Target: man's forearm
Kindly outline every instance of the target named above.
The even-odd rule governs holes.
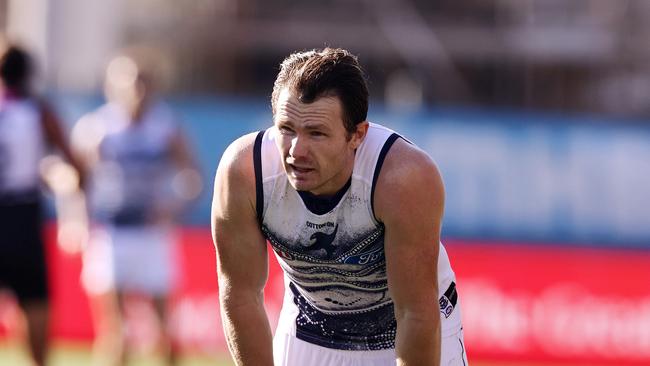
[[[241,366],[273,366],[272,343],[272,335],[266,313],[263,306],[263,301],[253,301],[245,303],[240,301],[235,302],[227,299],[221,298],[221,308],[222,320],[228,346],[231,354],[236,365]]]
[[[434,366],[440,366],[441,346],[440,324],[438,320],[404,316],[404,319],[398,319],[396,343],[397,366],[409,366],[413,365]]]

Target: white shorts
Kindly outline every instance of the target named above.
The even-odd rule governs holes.
[[[88,245],[83,256],[82,283],[87,292],[94,294],[101,294],[113,289],[120,291],[136,292],[154,296],[163,296],[168,294],[174,283],[177,274],[175,248],[176,236],[173,230],[165,227],[121,227],[119,228],[97,228],[92,231]]]
[[[313,366],[394,366],[396,362],[395,349],[372,351],[355,351],[331,349],[312,344],[285,333],[286,334],[276,334],[273,341],[274,366],[302,366],[306,365]],[[463,337],[462,328],[459,332],[442,338],[441,345],[441,366],[468,366]]]

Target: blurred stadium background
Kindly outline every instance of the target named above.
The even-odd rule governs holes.
[[[210,183],[221,153],[234,137],[270,125],[269,98],[278,63],[291,51],[331,45],[349,48],[367,68],[371,90],[370,119],[396,129],[428,151],[438,161],[447,187],[447,203],[443,234],[459,282],[468,354],[472,365],[650,365],[650,42],[650,2],[642,0],[373,0],[172,0],[0,0],[0,29],[35,53],[40,64],[40,89],[52,98],[68,125],[102,101],[101,84],[105,64],[118,48],[135,44],[146,47],[157,60],[164,93],[186,125],[208,184],[201,200],[187,215],[178,257],[186,271],[174,297],[174,338],[188,356],[187,364],[207,364],[227,359],[219,315],[213,253],[209,230]],[[56,365],[83,365],[93,333],[86,298],[79,286],[80,257],[59,251],[52,226],[47,233],[53,300],[51,335],[58,345],[52,359]],[[17,365],[21,350],[15,344],[20,335],[19,317],[9,295],[0,293],[0,365]],[[133,298],[129,313],[134,341],[146,350],[153,324],[146,303]],[[272,266],[266,295],[268,312],[275,317],[281,305],[282,280],[277,266]]]

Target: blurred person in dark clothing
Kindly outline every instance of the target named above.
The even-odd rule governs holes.
[[[73,130],[73,147],[84,157],[83,161],[90,174],[88,194],[86,199],[92,222],[88,244],[85,250],[82,277],[83,285],[91,297],[91,305],[97,333],[95,345],[95,361],[100,364],[111,365],[123,364],[127,355],[124,314],[125,298],[133,294],[143,295],[153,298],[159,322],[158,349],[174,364],[175,354],[167,330],[168,296],[175,283],[177,274],[175,251],[175,224],[181,212],[200,192],[201,179],[181,127],[170,108],[156,97],[154,90],[154,73],[141,54],[128,52],[111,60],[107,68],[105,83],[106,104],[81,118]]]
[[[0,44],[0,287],[8,287],[15,295],[24,312],[27,323],[29,346],[35,365],[44,365],[47,351],[48,315],[48,293],[46,264],[42,233],[43,227],[40,167],[41,161],[50,147],[56,147],[67,161],[77,169],[78,177],[82,177],[80,166],[74,158],[64,136],[60,120],[44,100],[33,93],[30,84],[34,69],[30,55],[15,44]]]

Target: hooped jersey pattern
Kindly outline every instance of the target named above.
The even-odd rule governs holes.
[[[273,127],[258,134],[254,149],[254,159],[257,187],[257,210],[262,232],[270,243],[285,274],[285,299],[281,319],[293,319],[288,330],[298,338],[311,343],[330,348],[348,350],[377,350],[394,348],[396,329],[393,302],[388,291],[384,246],[384,225],[375,218],[372,204],[375,184],[385,157],[395,140],[401,137],[390,129],[371,123],[366,137],[356,152],[353,172],[350,180],[326,212],[310,210],[309,197],[295,190],[288,181],[274,140],[278,131]],[[442,245],[439,261],[439,278],[451,283],[454,277]]]

